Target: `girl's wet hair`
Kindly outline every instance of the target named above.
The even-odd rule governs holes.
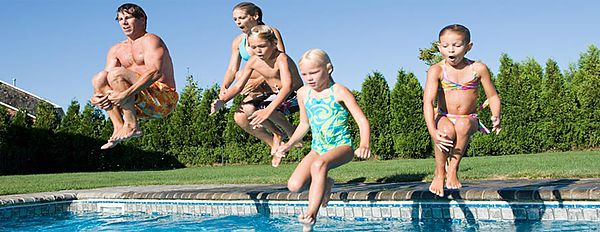
[[[266,25],[256,25],[258,26],[254,26],[251,30],[251,32],[249,37],[254,37],[267,40],[275,45],[277,41],[277,38],[274,33],[272,28]]]
[[[263,16],[261,8],[254,4],[255,3],[247,2],[242,2],[234,6],[233,10],[239,9],[244,11],[247,14],[252,16],[257,15],[258,15],[258,17],[257,21],[258,25],[265,25],[265,24],[262,20],[262,16]]]
[[[123,12],[131,14],[131,15],[137,19],[142,19],[143,17],[145,24],[147,21],[147,16],[143,9],[139,6],[135,4],[131,3],[125,3],[118,7],[117,11],[117,15],[115,19],[116,20],[118,21],[118,14]]]
[[[458,24],[453,24],[445,27],[439,32],[438,41],[439,39],[439,38],[447,32],[450,31],[462,34],[464,37],[464,42],[466,43],[470,43],[470,32],[468,28],[462,25]]]

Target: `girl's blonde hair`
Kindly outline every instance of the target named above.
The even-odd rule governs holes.
[[[311,49],[305,52],[302,56],[298,64],[302,64],[303,61],[308,60],[315,62],[327,68],[330,80],[331,81],[333,82],[333,79],[331,75],[333,71],[333,66],[329,56],[328,55],[325,51],[321,49],[315,48],[316,49]]]
[[[310,60],[318,63],[325,66],[330,65],[332,65],[331,61],[328,55],[324,50],[316,48],[317,49],[311,49],[305,52],[302,56],[299,62],[300,65],[304,60]]]
[[[254,26],[251,30],[250,36],[248,37],[256,37],[262,39],[268,40],[272,43],[276,44],[277,40],[277,38],[274,33],[272,28],[266,25],[256,25],[258,26]]]

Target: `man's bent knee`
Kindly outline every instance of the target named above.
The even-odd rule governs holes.
[[[112,69],[108,72],[107,77],[108,81],[111,82],[115,80],[119,80],[126,79],[126,76],[130,71],[125,68],[121,67],[120,67]]]
[[[94,87],[99,88],[108,85],[107,78],[108,74],[109,73],[105,71],[101,71],[92,77],[92,83]]]

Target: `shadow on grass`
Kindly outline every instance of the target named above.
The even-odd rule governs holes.
[[[148,151],[132,146],[121,144],[109,150],[101,150],[100,148],[106,141],[77,134],[65,133],[54,133],[48,130],[31,128],[16,128],[9,139],[11,143],[0,143],[0,175],[34,174],[51,173],[79,172],[115,171],[150,170],[162,170],[180,168],[185,166],[174,157],[164,152]]]
[[[417,173],[413,174],[398,174],[384,177],[376,180],[377,183],[389,183],[404,182],[419,181],[423,181],[424,179],[427,175],[427,173]]]

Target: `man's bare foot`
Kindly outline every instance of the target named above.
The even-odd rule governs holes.
[[[132,138],[136,138],[142,136],[142,132],[140,128],[136,126],[132,127],[127,126],[123,126],[119,131],[117,135],[113,140],[118,141],[127,140]]]
[[[325,191],[322,199],[321,206],[321,207],[326,208],[330,199],[332,188],[334,184],[334,180],[332,178],[328,177],[326,181]]]
[[[449,167],[448,170],[448,172],[446,174],[446,188],[451,189],[458,189],[462,187],[462,185],[458,179],[457,174],[457,170],[453,168]]]
[[[282,138],[280,134],[274,133],[273,136],[273,146],[271,147],[272,165],[274,167],[278,167],[281,161],[282,157],[277,155],[276,156],[277,150],[281,144]]]
[[[104,150],[109,149],[114,147],[120,143],[120,141],[114,140],[108,140],[108,142],[100,147],[102,148],[100,149]]]
[[[444,195],[444,176],[434,176],[434,178],[430,186],[429,187],[429,191],[434,194],[440,197],[443,197]]]
[[[298,218],[299,222],[303,224],[303,231],[305,232],[309,231],[313,231],[313,229],[315,222],[314,218],[312,216],[305,214],[300,214]]]

